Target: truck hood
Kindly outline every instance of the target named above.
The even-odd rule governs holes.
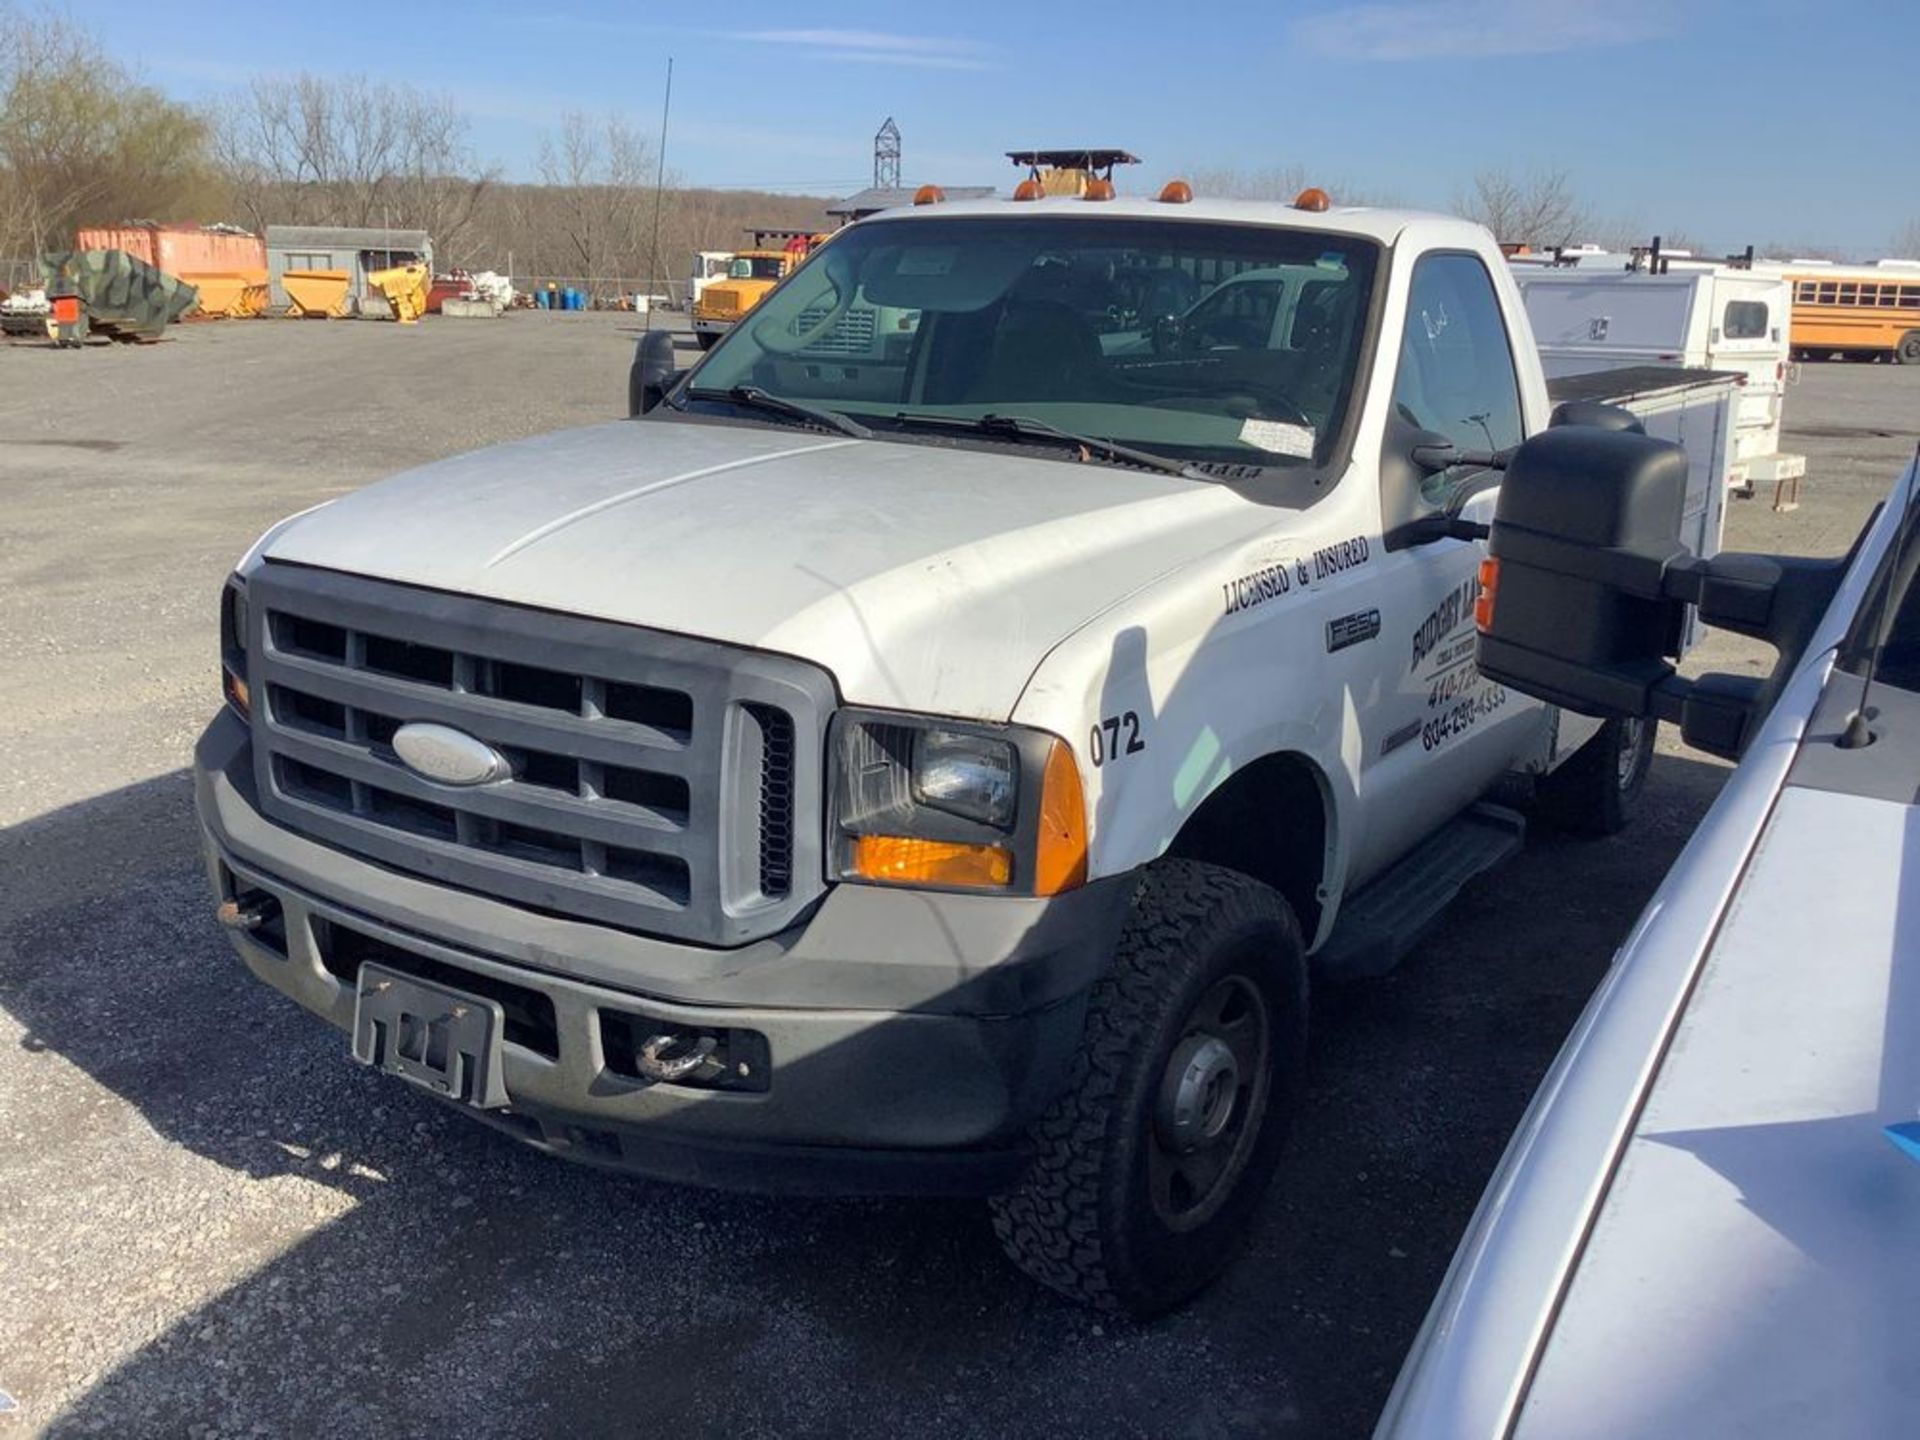
[[[1006,718],[1047,650],[1104,608],[1246,531],[1250,501],[1226,488],[1160,474],[1012,452],[823,436],[801,430],[674,421],[621,421],[503,445],[420,467],[318,509],[268,537],[262,557],[720,640],[811,659],[833,673],[847,701],[982,718]]]

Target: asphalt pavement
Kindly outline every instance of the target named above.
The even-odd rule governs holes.
[[[1663,739],[1641,818],[1620,838],[1584,844],[1542,836],[1458,903],[1423,949],[1393,977],[1320,993],[1305,1115],[1250,1252],[1189,1309],[1147,1327],[1086,1314],[1033,1287],[1002,1262],[980,1207],[963,1203],[766,1200],[677,1189],[569,1166],[526,1150],[352,1064],[342,1038],[245,976],[212,920],[183,769],[195,734],[217,705],[214,604],[221,578],[272,520],[415,463],[487,443],[621,414],[636,316],[513,314],[496,321],[244,323],[178,327],[162,346],[61,352],[23,343],[0,347],[0,1000],[0,1393],[0,1434],[217,1436],[350,1433],[789,1435],[1364,1436],[1507,1137],[1619,941],[1719,788],[1725,768]],[[1842,551],[1912,448],[1920,413],[1920,368],[1811,365],[1789,398],[1789,445],[1811,457],[1800,511],[1735,502],[1729,548]],[[1694,668],[1763,665],[1760,647],[1713,636]]]

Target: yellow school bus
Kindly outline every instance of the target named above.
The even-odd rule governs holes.
[[[1785,268],[1793,287],[1790,340],[1794,358],[1826,358],[1836,353],[1859,358],[1889,357],[1901,363],[1920,364],[1920,263],[1884,263],[1874,266]]]

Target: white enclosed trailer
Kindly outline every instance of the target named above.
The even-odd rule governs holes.
[[[1788,326],[1792,289],[1783,277],[1730,266],[1680,261],[1660,273],[1626,268],[1620,257],[1582,254],[1577,265],[1513,265],[1548,379],[1619,367],[1670,366],[1730,371],[1740,376],[1728,484],[1749,495],[1758,483],[1774,483],[1776,504],[1788,509],[1783,495],[1805,472],[1805,456],[1780,453],[1779,445],[1789,356]]]

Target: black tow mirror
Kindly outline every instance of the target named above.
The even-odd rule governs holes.
[[[636,417],[656,408],[677,382],[682,372],[676,367],[673,334],[665,330],[651,330],[641,336],[629,374],[628,417]]]
[[[1736,759],[1801,653],[1844,573],[1846,561],[1810,561],[1751,555],[1694,558],[1679,539],[1689,471],[1683,448],[1624,428],[1566,425],[1539,433],[1520,447],[1509,462],[1491,529],[1478,616],[1478,667],[1486,677],[1583,714],[1659,718],[1679,724],[1687,743]],[[1689,602],[1698,606],[1702,621],[1767,640],[1781,652],[1768,679],[1710,675],[1689,683],[1675,675]]]
[[[1638,416],[1624,407],[1595,401],[1569,401],[1556,406],[1549,418],[1549,428],[1579,426],[1645,435],[1644,425]]]

